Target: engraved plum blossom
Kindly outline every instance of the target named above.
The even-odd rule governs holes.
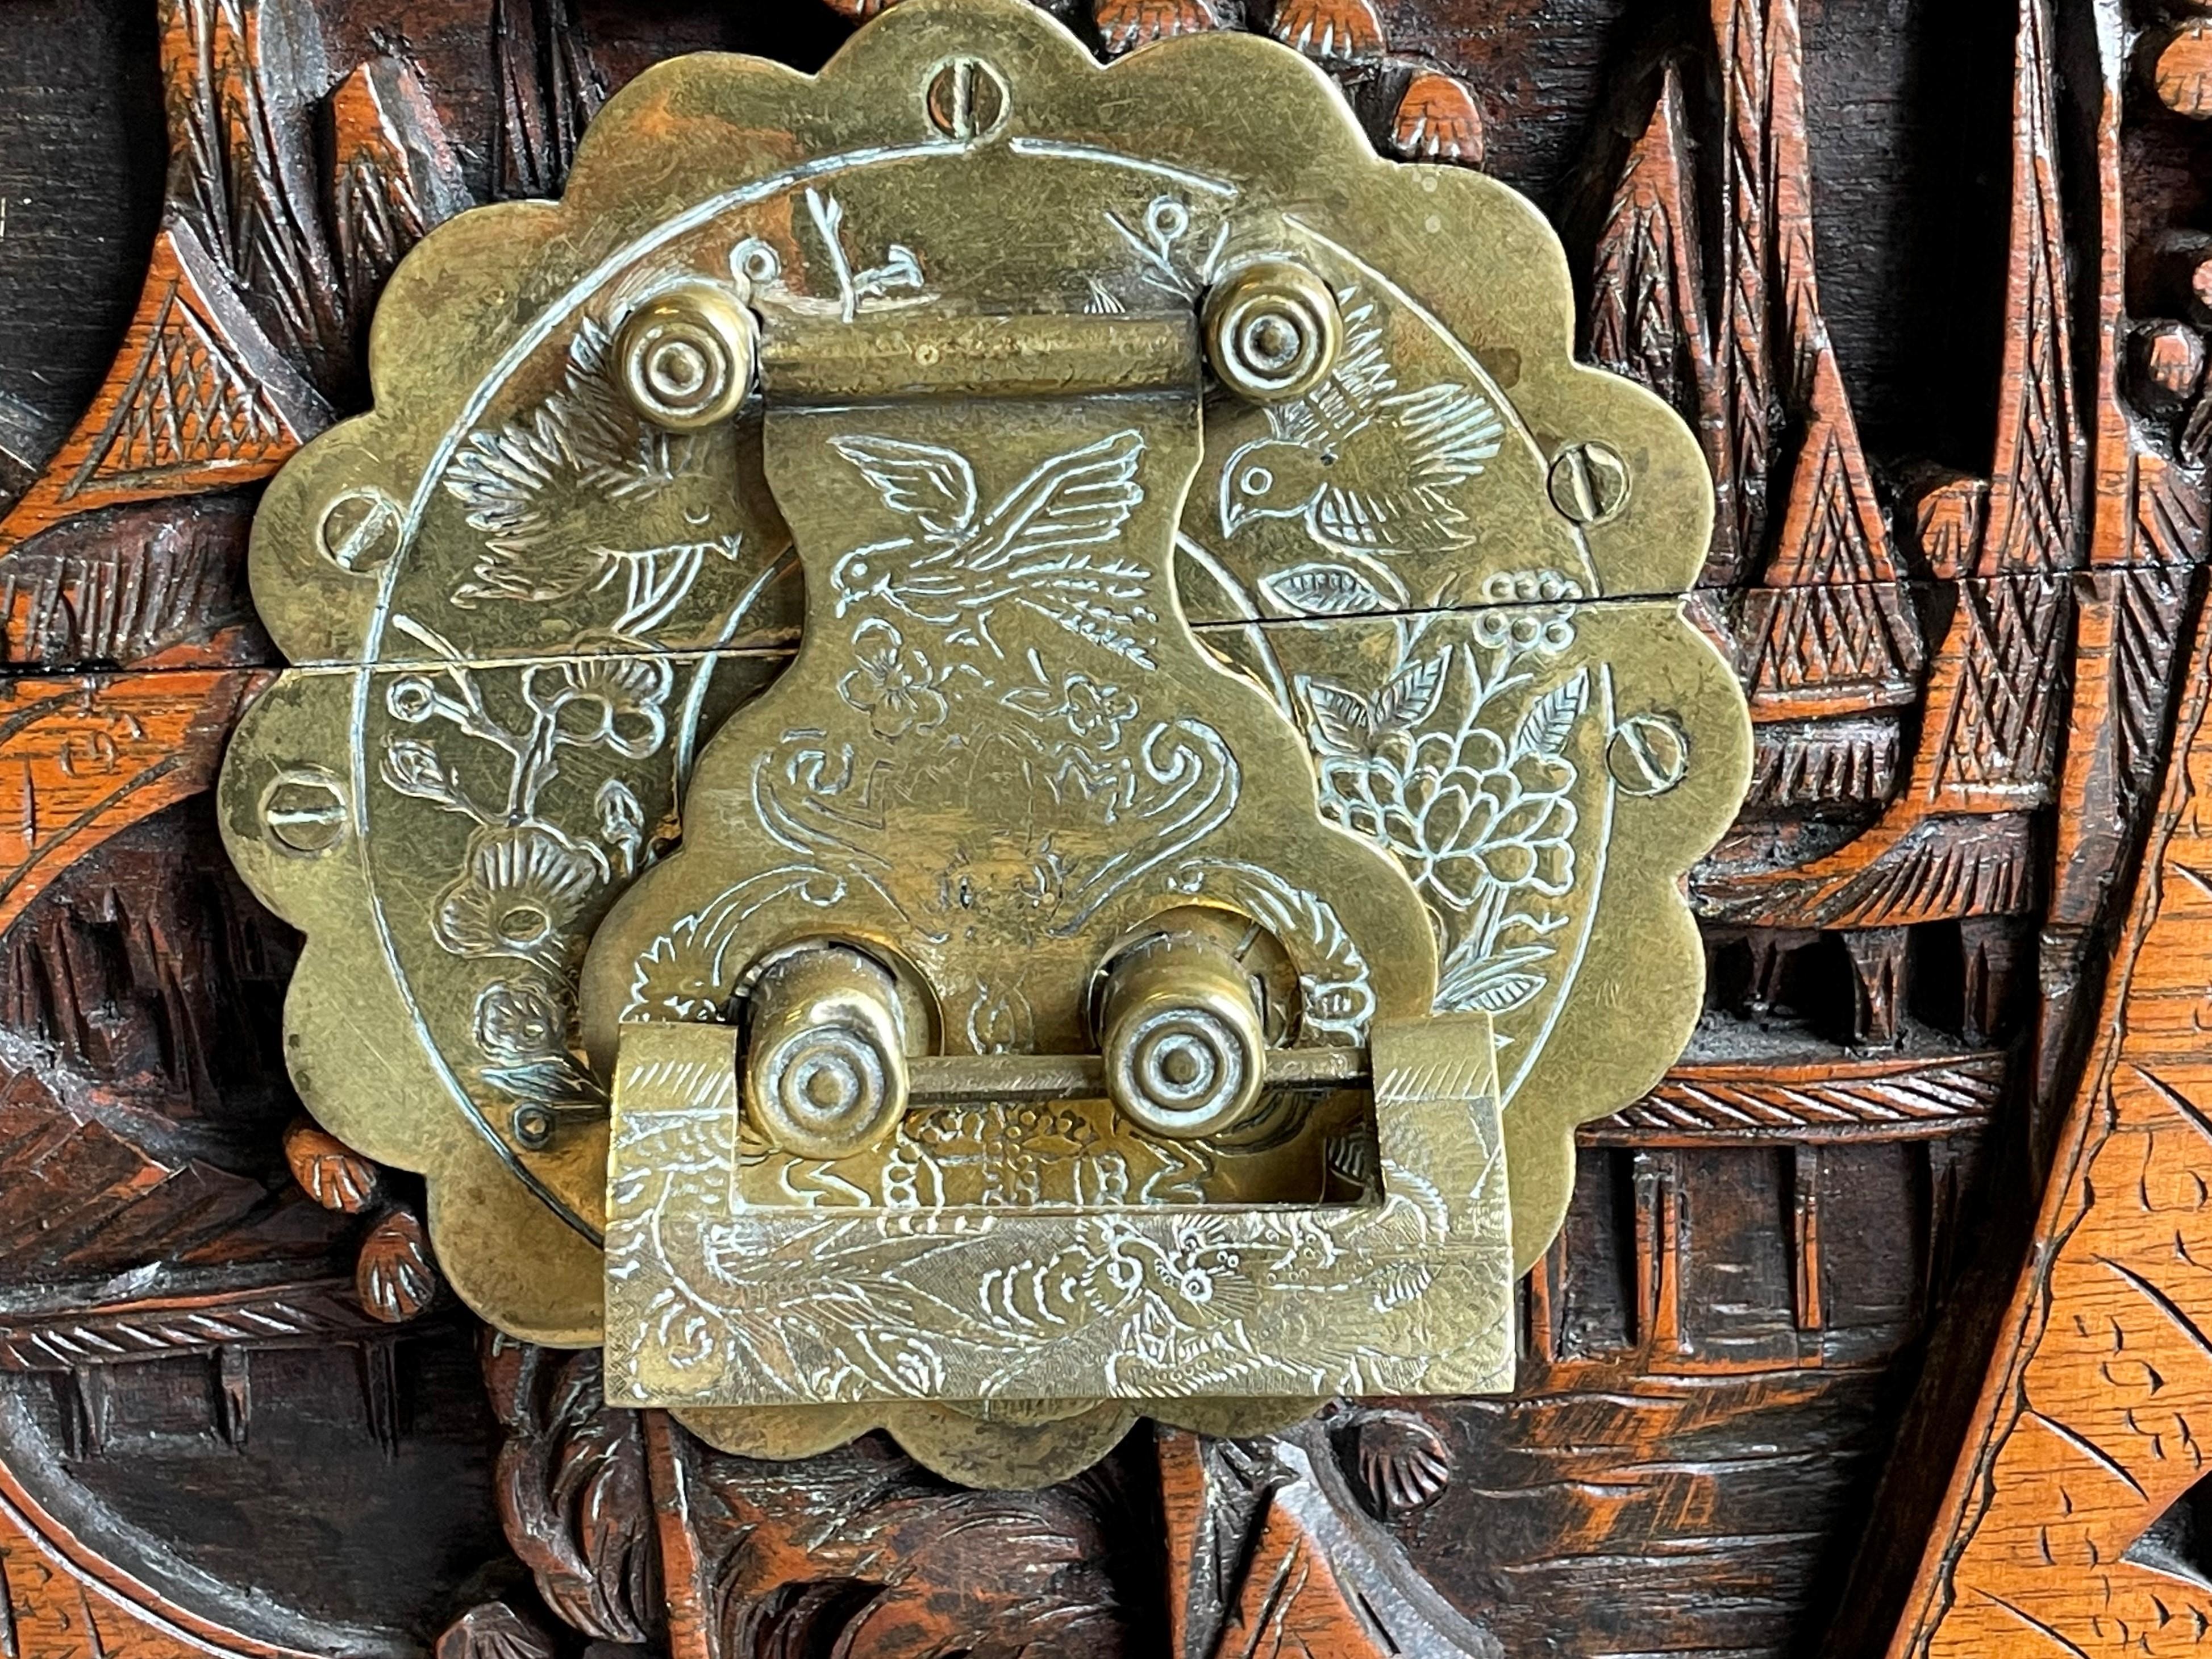
[[[906,645],[898,628],[884,620],[871,619],[857,629],[853,640],[858,665],[839,680],[839,694],[851,707],[869,715],[871,728],[878,737],[890,742],[912,732],[927,732],[941,726],[949,714],[947,700],[939,687],[944,678],[921,650]]]
[[[1097,682],[1084,674],[1070,675],[1063,688],[1064,712],[1070,730],[1077,738],[1092,741],[1097,748],[1111,749],[1119,745],[1125,726],[1137,718],[1139,706],[1136,696],[1116,685]]]
[[[606,749],[626,759],[641,759],[657,752],[667,734],[664,708],[672,686],[672,667],[664,658],[629,654],[591,653],[550,662],[533,663],[524,672],[522,696],[535,714],[550,724],[553,742],[564,746]]]
[[[572,930],[595,892],[611,874],[605,855],[599,848],[577,842],[550,825],[527,824],[481,827],[471,836],[464,872],[439,896],[432,929],[441,946],[467,957],[513,957],[558,967]]]

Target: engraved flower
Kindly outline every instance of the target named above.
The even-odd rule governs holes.
[[[871,726],[878,737],[890,741],[915,731],[926,732],[944,723],[949,708],[928,659],[921,651],[906,646],[897,627],[878,618],[861,624],[854,639],[858,665],[839,680],[839,693],[850,706],[869,715]]]
[[[553,965],[562,957],[571,930],[594,890],[610,874],[604,854],[596,848],[580,845],[548,825],[524,824],[482,827],[471,836],[464,872],[440,895],[434,915],[433,932],[441,945],[456,955],[472,957],[511,956]]]
[[[664,706],[672,685],[672,668],[662,657],[595,653],[558,661],[532,664],[525,672],[522,695],[536,714],[553,722],[557,741],[577,747],[604,747],[627,759],[642,759],[658,751],[666,734]]]
[[[1474,907],[1488,884],[1561,896],[1571,889],[1576,808],[1567,797],[1572,770],[1556,757],[1535,750],[1514,756],[1498,734],[1475,725],[1457,734],[1436,730],[1419,735],[1404,765],[1378,757],[1362,768],[1331,768],[1331,805],[1347,826],[1385,845],[1400,858],[1425,894],[1448,908],[1462,912]]]
[[[1137,697],[1115,685],[1097,682],[1079,673],[1069,678],[1064,686],[1064,709],[1069,729],[1078,738],[1096,739],[1096,747],[1110,750],[1119,744],[1125,724],[1135,719],[1139,709]]]

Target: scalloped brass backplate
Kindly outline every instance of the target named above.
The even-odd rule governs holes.
[[[1528,203],[1480,174],[1378,161],[1333,85],[1293,52],[1244,34],[1183,37],[1104,68],[1023,0],[908,0],[863,28],[818,77],[730,55],[664,63],[611,100],[585,139],[563,201],[475,210],[437,230],[394,273],[370,342],[375,409],[311,443],[270,486],[254,529],[254,594],[291,667],[246,714],[222,779],[224,834],[253,890],[308,936],[287,1011],[294,1078],[314,1115],[363,1153],[428,1177],[434,1242],[453,1285],[491,1323],[538,1341],[606,1345],[611,1399],[669,1407],[723,1446],[793,1456],[881,1425],[956,1479],[1035,1482],[1081,1468],[1144,1412],[1220,1432],[1260,1429],[1334,1393],[1473,1393],[1510,1383],[1514,1281],[1558,1229],[1571,1180],[1573,1127],[1638,1096],[1679,1053],[1699,1009],[1703,957],[1679,884],[1740,801],[1750,744],[1741,693],[1683,610],[1713,511],[1698,445],[1657,398],[1571,360],[1571,291],[1558,240]]]

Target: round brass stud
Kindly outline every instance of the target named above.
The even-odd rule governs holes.
[[[1224,1133],[1247,1120],[1258,1103],[1267,1065],[1267,1038],[1249,975],[1218,941],[1194,933],[1157,935],[1124,953],[1109,969],[1103,1012],[1103,1051],[1109,1094],[1119,1109],[1146,1130],[1169,1138],[1190,1139]]]
[[[838,1158],[865,1151],[884,1139],[906,1112],[909,1085],[896,986],[889,971],[850,947],[827,943],[802,947],[775,961],[762,973],[750,996],[750,1025],[741,1083],[746,1109],[756,1124],[775,1146],[804,1158]]]
[[[538,1103],[526,1103],[515,1107],[509,1121],[514,1139],[526,1150],[542,1150],[550,1143],[556,1126],[555,1115],[549,1107]]]
[[[1343,320],[1337,301],[1325,283],[1306,268],[1286,260],[1263,260],[1247,266],[1216,283],[1206,296],[1202,320],[1209,362],[1224,386],[1249,401],[1270,404],[1301,396],[1320,384],[1334,368],[1342,347]]]
[[[708,283],[691,283],[659,295],[641,305],[622,324],[616,343],[617,370],[624,392],[645,418],[669,430],[700,430],[731,418],[743,404],[753,384],[757,353],[757,325],[750,310],[729,290]]]
[[[1547,477],[1548,492],[1555,508],[1575,523],[1586,526],[1602,524],[1617,516],[1628,502],[1631,478],[1629,465],[1618,451],[1602,441],[1592,441],[1569,446],[1554,458]]]

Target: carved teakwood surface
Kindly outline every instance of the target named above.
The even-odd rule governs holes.
[[[1085,1477],[1030,1494],[951,1490],[878,1440],[789,1466],[716,1453],[659,1416],[606,1410],[593,1358],[476,1343],[428,1260],[419,1187],[299,1123],[275,1034],[295,945],[228,877],[204,792],[234,714],[278,665],[241,579],[254,489],[296,444],[362,404],[361,329],[398,256],[464,205],[555,192],[605,97],[653,62],[696,48],[763,50],[812,69],[878,0],[763,9],[586,0],[13,0],[0,21],[0,599],[11,678],[0,723],[0,1651],[52,1655],[306,1652],[726,1656],[842,1652],[1633,1654],[2158,1653],[2201,1645],[2209,1604],[2197,1457],[2212,1303],[2195,1233],[2207,1171],[2200,825],[2212,212],[2203,195],[2211,15],[2112,0],[1525,6],[1437,0],[1054,0],[1102,57],[1201,30],[1265,32],[1335,76],[1383,153],[1484,168],[1530,194],[1563,229],[1579,292],[1582,351],[1667,397],[1697,430],[1723,506],[1693,615],[1732,658],[1757,717],[1753,801],[1694,884],[1714,971],[1692,1053],[1646,1099],[1584,1132],[1567,1231],[1522,1286],[1518,1389],[1491,1401],[1347,1403],[1284,1435],[1238,1442],[1140,1430]],[[527,1007],[501,1030],[548,1060]]]

